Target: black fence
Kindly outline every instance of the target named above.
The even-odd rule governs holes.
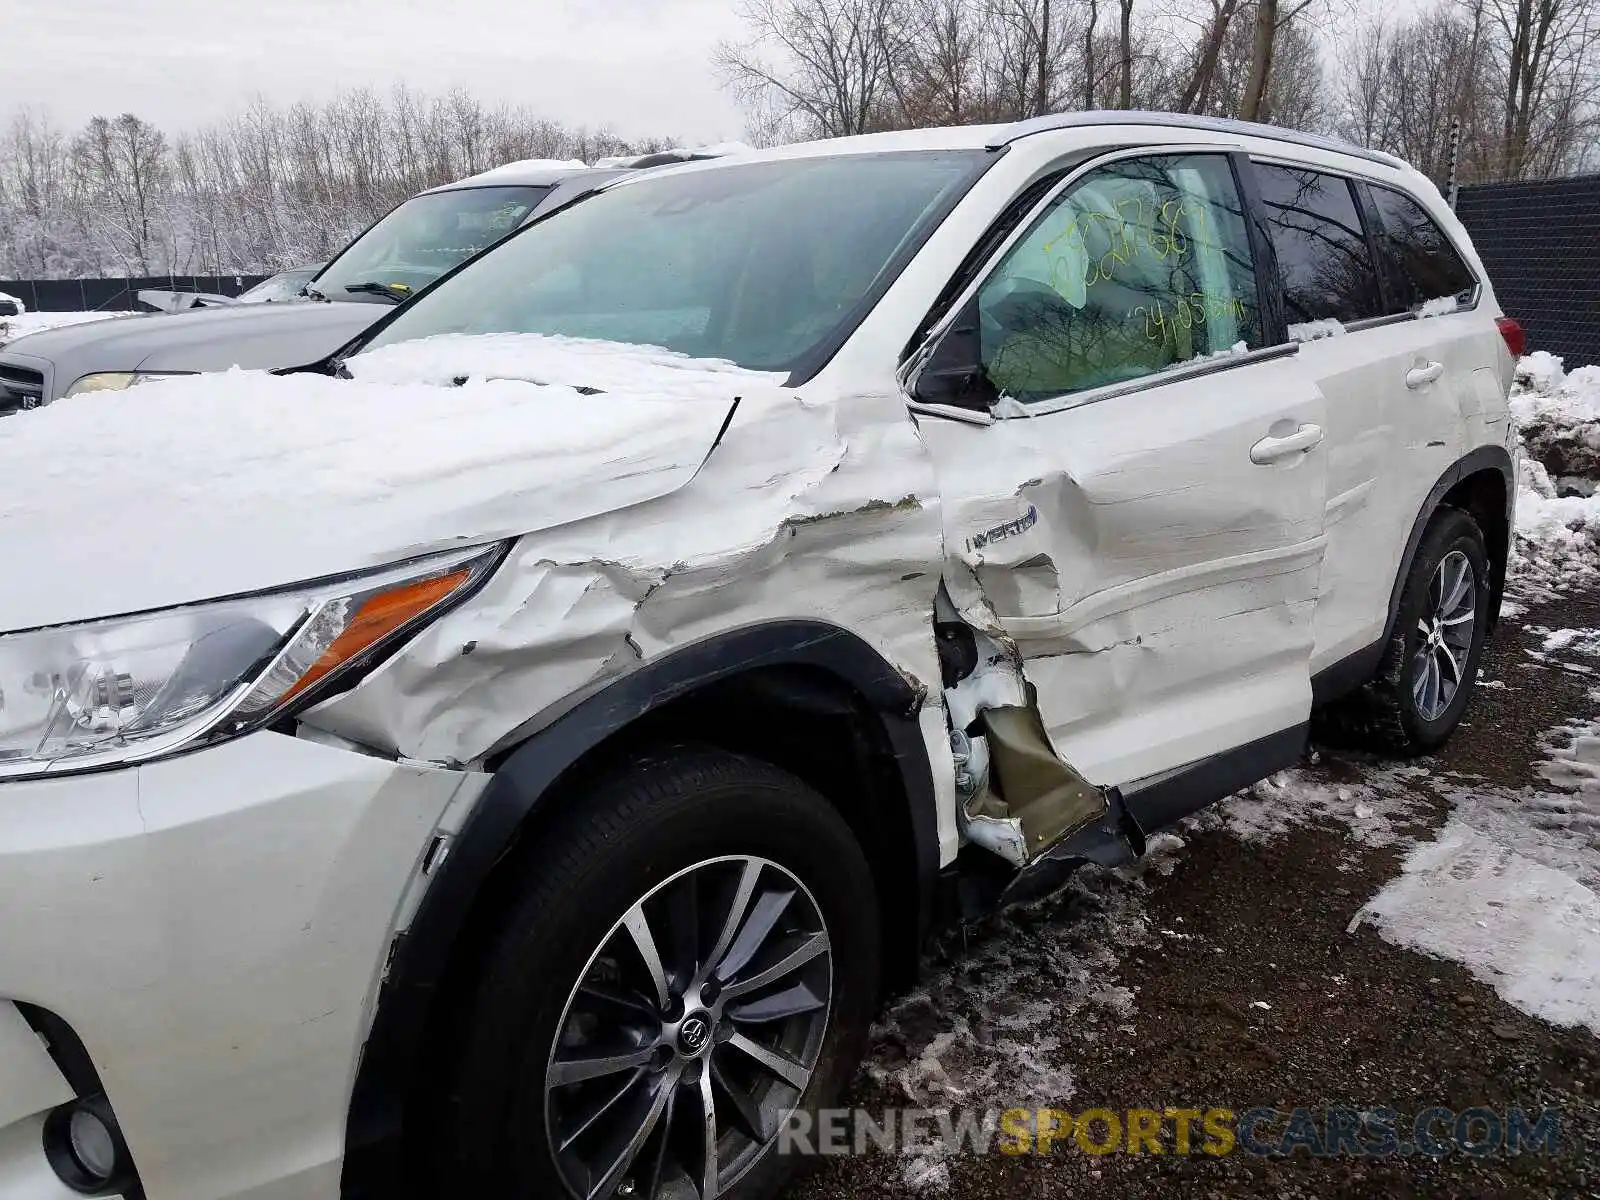
[[[266,276],[254,275],[199,276],[164,276],[108,279],[13,280],[0,279],[0,291],[17,297],[32,311],[145,311],[135,298],[138,290],[151,289],[197,292],[235,296],[262,281]]]
[[[1529,348],[1543,350],[1562,356],[1568,369],[1600,363],[1600,174],[1545,181],[1479,185],[1461,188],[1456,209],[1486,267],[1501,307],[1525,327]]]

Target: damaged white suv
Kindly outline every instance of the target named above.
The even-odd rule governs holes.
[[[1137,856],[1149,831],[1297,759],[1313,718],[1400,752],[1437,747],[1460,720],[1504,583],[1514,466],[1506,397],[1519,344],[1461,227],[1424,177],[1390,157],[1258,126],[1113,112],[795,146],[621,180],[446,276],[325,373],[216,375],[149,383],[113,405],[81,395],[0,426],[0,1004],[0,1198],[119,1193],[163,1200],[443,1197],[775,1197],[788,1167],[775,1136],[794,1109],[830,1104],[855,1069],[876,1004],[913,975],[925,932],[936,923],[1053,886],[1073,864]]]

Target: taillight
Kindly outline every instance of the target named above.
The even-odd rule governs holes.
[[[1513,359],[1523,357],[1526,349],[1526,334],[1520,323],[1509,317],[1502,316],[1497,319],[1497,326]]]

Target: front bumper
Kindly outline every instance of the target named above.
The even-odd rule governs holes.
[[[106,773],[0,784],[0,1017],[0,1200],[65,1196],[45,1162],[38,1130],[44,1112],[73,1094],[11,1002],[35,1005],[61,1017],[80,1037],[109,1097],[150,1200],[312,1200],[337,1197],[349,1094],[390,939],[432,836],[453,798],[469,803],[487,777],[388,760],[293,737],[264,732],[187,756]]]

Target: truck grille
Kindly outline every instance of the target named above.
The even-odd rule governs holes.
[[[20,410],[40,407],[44,398],[44,377],[41,371],[0,362],[0,416]]]

